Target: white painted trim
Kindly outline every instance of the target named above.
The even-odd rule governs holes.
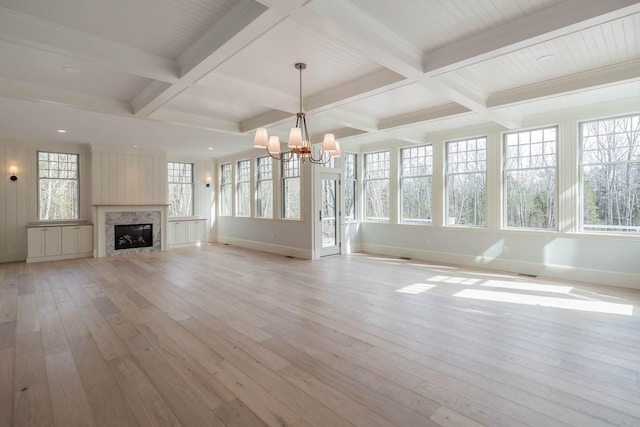
[[[471,256],[445,252],[423,250],[363,243],[359,245],[362,252],[392,256],[412,258],[420,260],[478,268],[481,268],[534,275],[565,280],[571,280],[613,286],[617,286],[636,289],[640,289],[640,279],[638,275],[621,272],[592,269],[582,269],[553,264],[545,264],[529,262]]]
[[[311,250],[278,245],[254,241],[235,238],[227,236],[218,236],[217,243],[232,245],[272,253],[304,259],[313,259],[313,254]]]

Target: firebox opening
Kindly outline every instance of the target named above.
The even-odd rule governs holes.
[[[115,239],[114,245],[114,249],[118,250],[145,247],[149,247],[153,246],[153,224],[127,224],[125,225],[115,225],[114,235]]]

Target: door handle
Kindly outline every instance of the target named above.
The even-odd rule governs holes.
[[[319,220],[322,221],[322,210],[320,210],[319,213]]]

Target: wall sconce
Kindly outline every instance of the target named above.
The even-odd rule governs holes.
[[[205,183],[206,187],[210,187],[211,181],[211,177],[207,176],[205,179]]]
[[[9,172],[11,175],[10,179],[11,181],[15,181],[18,179],[16,175],[17,173],[17,166],[13,165],[9,167]]]

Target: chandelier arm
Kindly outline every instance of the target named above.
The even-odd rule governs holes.
[[[287,156],[283,155],[287,153],[278,153],[278,155],[277,156],[270,152],[268,148],[266,146],[266,150],[269,156],[272,158],[286,163],[291,161],[293,159],[293,155]],[[291,155],[291,152],[287,152],[290,153]]]

